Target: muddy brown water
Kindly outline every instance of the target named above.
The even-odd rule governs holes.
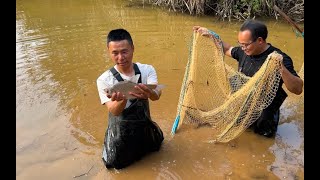
[[[176,13],[150,6],[139,6],[130,1],[106,0],[87,1],[17,0],[16,5],[16,154],[16,178],[37,180],[48,179],[158,179],[304,179],[304,104],[289,100],[282,107],[280,125],[275,139],[267,139],[248,131],[244,133],[238,138],[226,144],[210,144],[210,129],[204,127],[195,129],[184,126],[173,137],[170,133],[176,115],[179,96],[185,68],[188,59],[193,25],[205,26],[219,34],[223,40],[236,45],[240,22],[220,22],[212,17],[194,17],[187,14]],[[159,101],[150,102],[152,119],[159,124],[164,133],[165,139],[160,151],[149,155],[141,160],[122,170],[108,170],[104,168],[101,159],[101,149],[107,124],[107,108],[100,103],[96,88],[96,78],[112,64],[106,50],[106,35],[109,30],[120,27],[125,28],[131,33],[135,46],[134,62],[153,64],[157,71],[159,83],[166,86]],[[292,57],[297,72],[304,62],[304,38],[297,37],[288,23],[274,20],[265,21],[269,28],[268,41],[281,49]],[[235,65],[235,60],[225,59],[230,65]],[[289,97],[295,99],[294,94]]]

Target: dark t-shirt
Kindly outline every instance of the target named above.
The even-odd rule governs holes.
[[[246,75],[252,77],[260,68],[266,59],[268,55],[275,51],[279,52],[283,57],[283,63],[284,65],[293,75],[298,76],[294,68],[292,60],[289,56],[277,48],[272,46],[273,45],[269,44],[270,46],[268,49],[259,55],[247,56],[241,48],[242,47],[234,47],[231,52],[232,57],[238,61],[239,63],[238,70],[240,70]]]
[[[292,60],[289,56],[277,48],[269,44],[271,46],[267,50],[262,53],[258,55],[249,56],[245,54],[241,47],[234,47],[231,52],[232,57],[238,61],[238,70],[248,76],[251,77],[258,71],[266,59],[267,59],[268,55],[275,51],[279,52],[283,57],[283,63],[286,68],[294,75],[299,77],[294,68]],[[262,124],[267,122],[260,123],[263,121],[268,121],[270,125],[263,127],[262,125],[256,129],[263,131],[262,134],[272,128],[273,133],[276,131],[279,119],[278,118],[274,118],[278,112],[281,105],[287,96],[286,92],[282,88],[283,81],[281,78],[278,90],[274,99],[270,105],[263,111],[260,117],[257,122]],[[275,121],[271,125],[270,123],[271,121]]]

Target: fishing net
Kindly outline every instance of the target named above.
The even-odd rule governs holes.
[[[214,33],[210,38],[194,33],[188,61],[181,89],[176,118],[172,128],[172,135],[176,132],[177,128],[183,124],[208,125],[212,128],[212,142],[227,142],[237,137],[259,117],[263,109],[270,105],[276,94],[281,77],[280,71],[281,63],[281,55],[276,52],[274,52],[269,55],[260,69],[253,77],[248,77],[232,68],[232,67],[225,63],[222,42],[219,36]]]

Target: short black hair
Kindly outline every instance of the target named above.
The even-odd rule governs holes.
[[[260,37],[264,40],[266,40],[268,35],[268,31],[266,25],[263,23],[259,21],[250,19],[244,22],[241,27],[240,30],[241,31],[249,30],[251,32],[252,40],[254,41],[258,39]]]
[[[109,45],[109,42],[114,41],[116,41],[127,40],[130,45],[133,46],[133,42],[130,34],[127,30],[123,29],[115,29],[110,31],[107,37],[107,45]]]

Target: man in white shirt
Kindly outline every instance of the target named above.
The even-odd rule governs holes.
[[[102,160],[107,168],[114,168],[118,169],[123,168],[131,164],[135,161],[141,158],[146,154],[153,151],[158,151],[164,138],[161,130],[157,124],[151,119],[149,107],[148,99],[155,101],[159,99],[161,95],[161,90],[157,89],[150,89],[143,84],[158,84],[157,75],[154,67],[150,65],[132,62],[133,58],[134,47],[131,35],[125,29],[116,29],[109,32],[107,39],[107,47],[111,58],[115,65],[97,78],[97,86],[102,106],[106,104],[109,112],[108,128],[105,135]],[[139,83],[135,87],[138,93],[129,93],[136,98],[132,100],[128,100],[122,92],[115,92],[111,95],[107,95],[104,89],[112,86],[120,81],[127,80],[131,81],[136,76],[140,76],[135,83]]]

